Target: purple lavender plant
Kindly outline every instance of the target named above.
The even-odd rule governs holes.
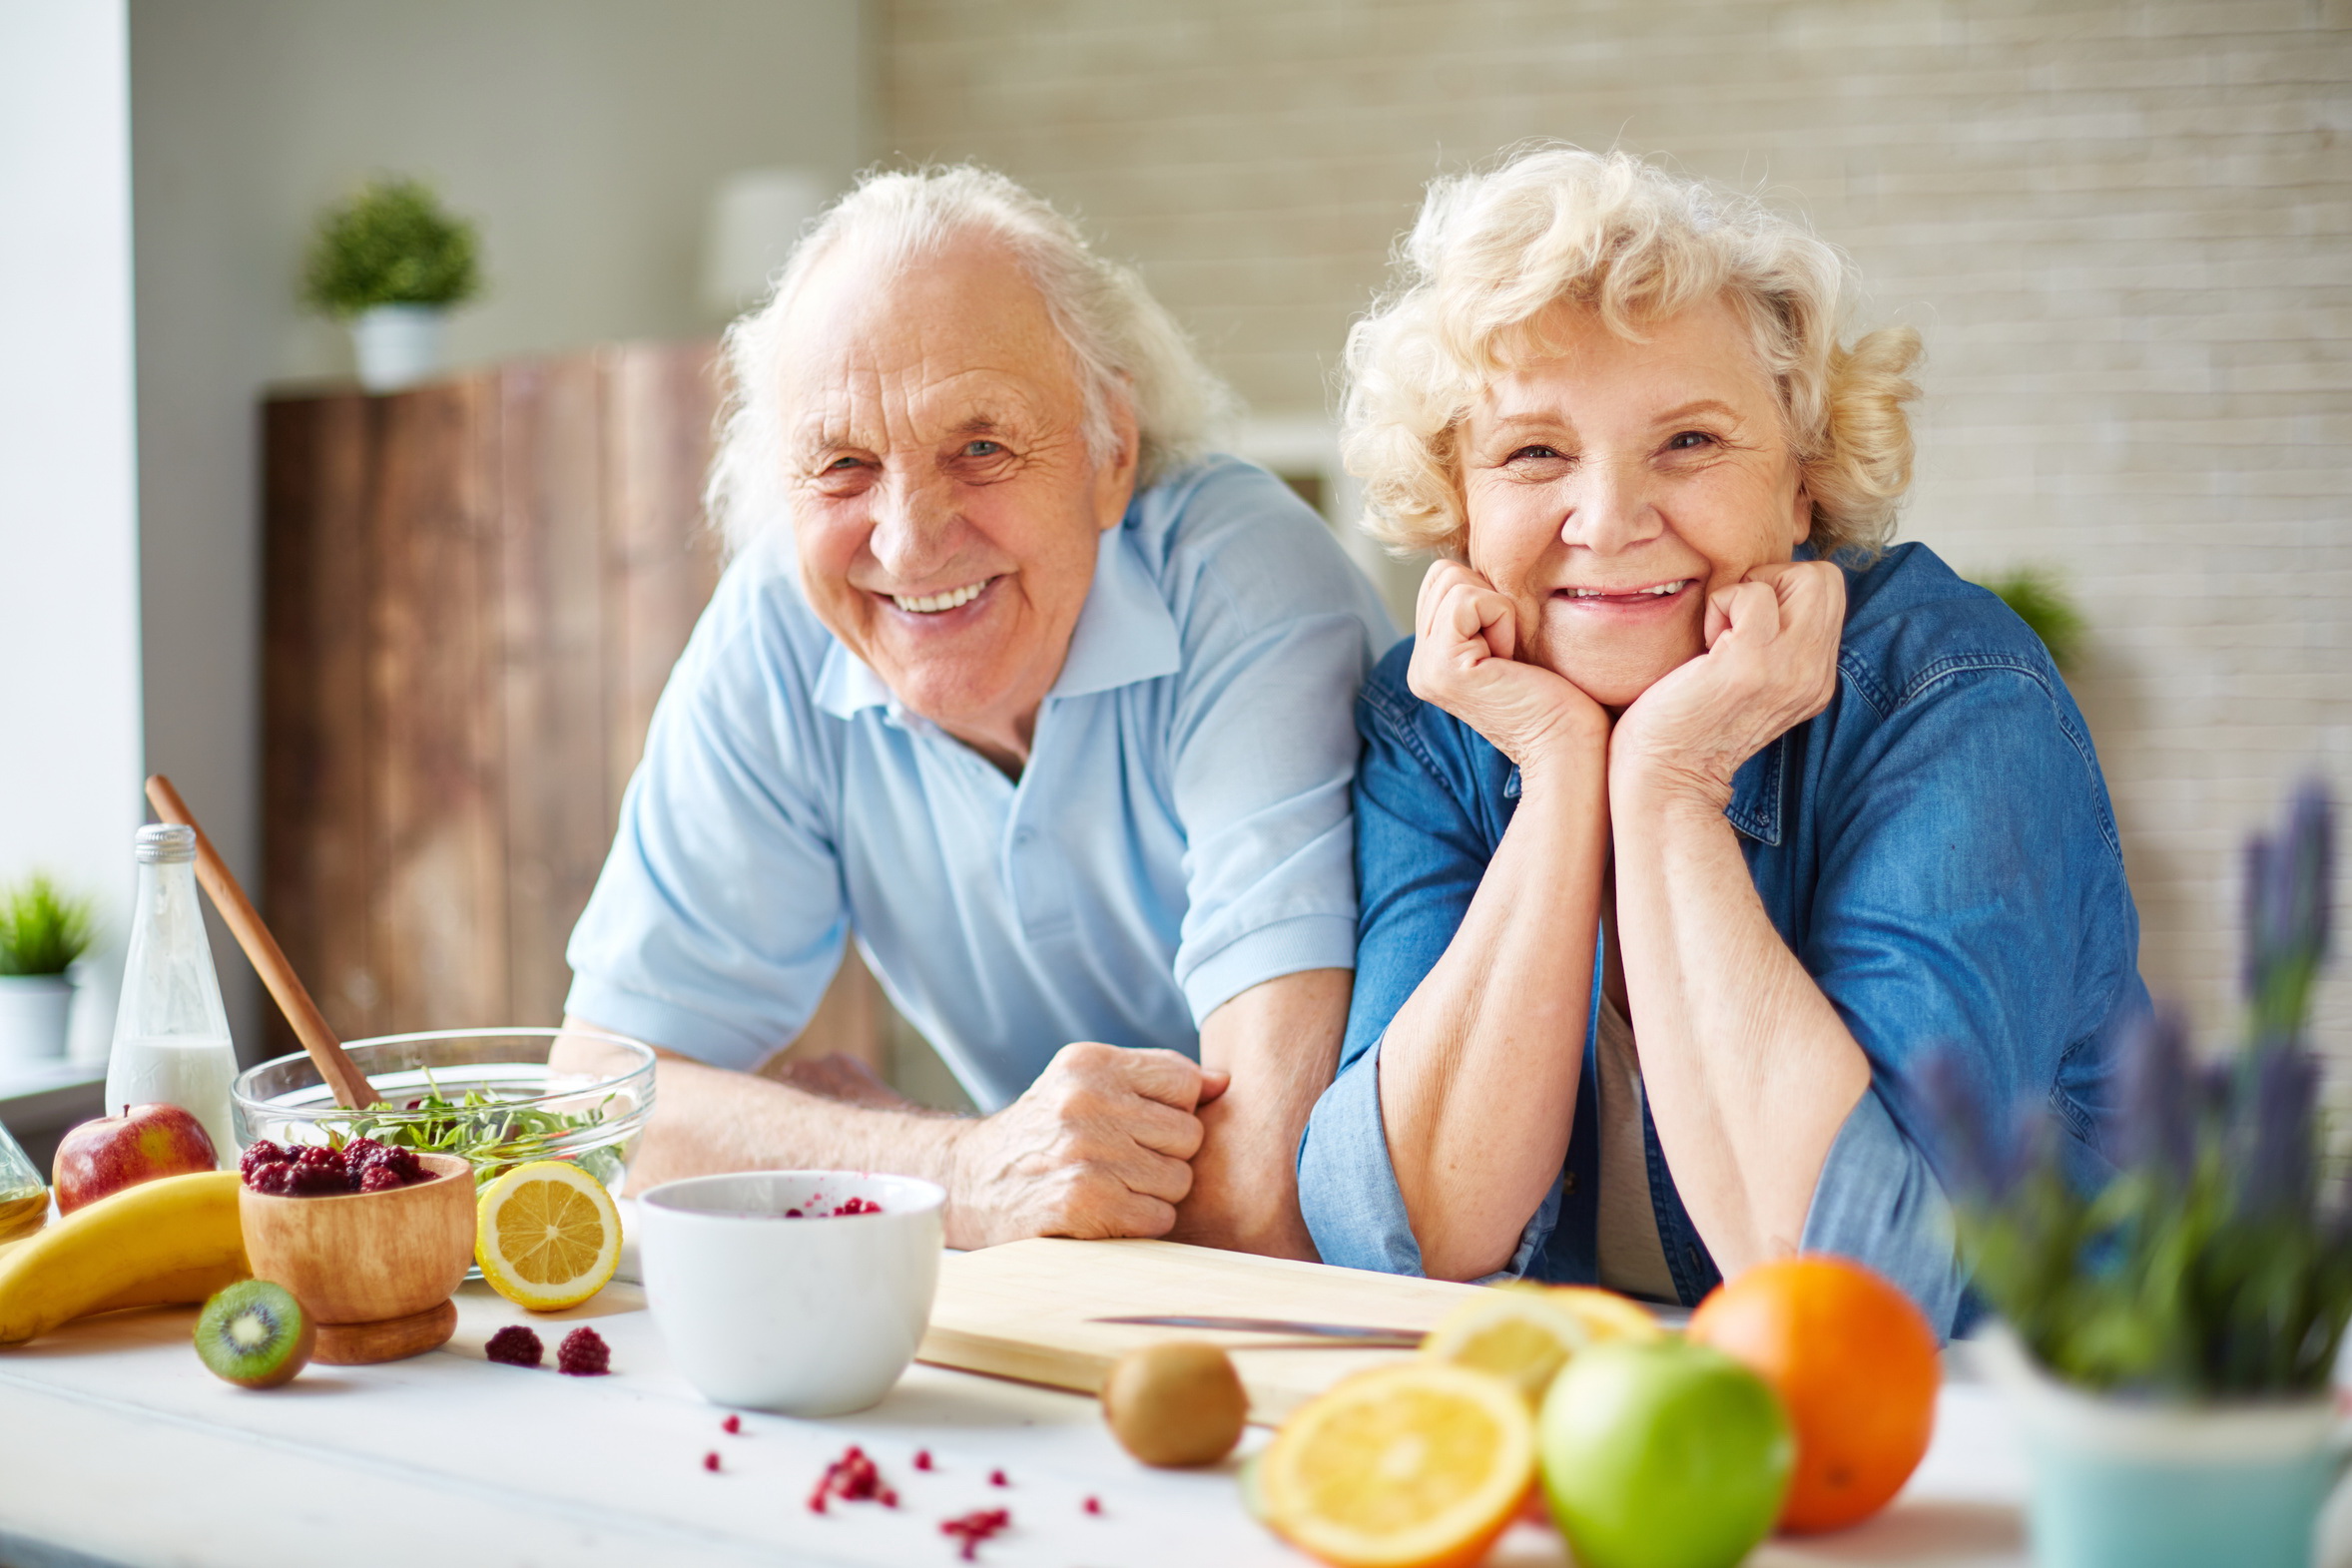
[[[2245,852],[2247,1042],[2232,1060],[2195,1063],[2180,1014],[2164,1009],[2127,1024],[2115,1040],[2121,1100],[2105,1146],[2117,1173],[2098,1193],[2072,1188],[2058,1168],[2058,1135],[2037,1096],[2017,1108],[2027,1122],[2013,1134],[1995,1108],[1979,1104],[1961,1058],[1933,1059],[1919,1084],[1975,1287],[2053,1371],[2084,1386],[2196,1398],[2277,1395],[2323,1388],[2352,1311],[2352,1207],[2321,1181],[2320,1063],[2304,1039],[2312,987],[2328,955],[2334,847],[2333,804],[2316,780],[2296,789],[2280,833],[2254,835]]]

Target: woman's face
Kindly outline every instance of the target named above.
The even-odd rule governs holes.
[[[1716,302],[1647,324],[1645,342],[1621,338],[1586,307],[1560,304],[1540,324],[1550,351],[1499,376],[1464,423],[1461,442],[1470,564],[1515,605],[1516,657],[1556,672],[1606,707],[1624,708],[1663,675],[1703,652],[1706,597],[1761,564],[1787,561],[1810,530],[1810,507],[1770,378],[1755,358],[1744,327],[1726,304]]]

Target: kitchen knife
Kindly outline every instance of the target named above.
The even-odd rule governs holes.
[[[1089,1321],[1126,1325],[1162,1326],[1222,1331],[1302,1336],[1317,1344],[1335,1348],[1418,1348],[1425,1337],[1425,1331],[1285,1319],[1238,1316],[1171,1314],[1140,1314],[1093,1317]]]

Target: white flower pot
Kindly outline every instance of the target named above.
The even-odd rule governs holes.
[[[443,328],[447,312],[438,306],[389,304],[373,307],[355,316],[350,323],[359,380],[365,390],[376,393],[398,391],[432,378],[441,369]]]
[[[73,995],[73,984],[62,975],[30,976],[0,975],[0,1062],[57,1060],[66,1053]]]

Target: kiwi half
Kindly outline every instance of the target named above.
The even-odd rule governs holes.
[[[256,1389],[280,1386],[293,1379],[310,1361],[317,1330],[290,1291],[262,1279],[234,1283],[211,1298],[200,1314],[195,1331],[195,1348],[208,1369],[233,1384]]]

